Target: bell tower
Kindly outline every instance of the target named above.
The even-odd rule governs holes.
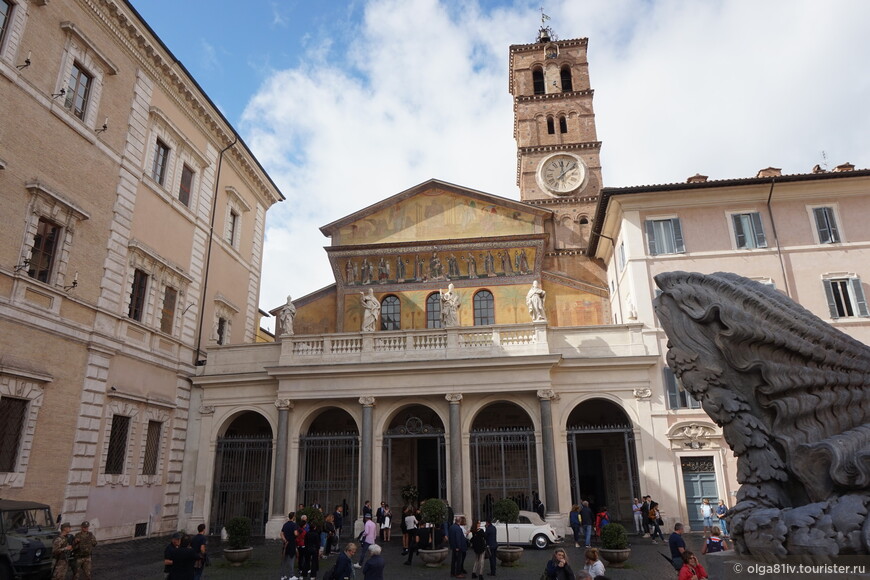
[[[601,186],[600,143],[597,139],[593,103],[593,91],[590,87],[587,57],[588,39],[557,40],[550,28],[542,25],[535,43],[510,46],[509,89],[514,99],[514,135],[517,145],[517,180],[522,201],[546,207],[557,213],[551,246],[553,251],[568,250],[575,254],[584,250],[588,244],[592,218]]]

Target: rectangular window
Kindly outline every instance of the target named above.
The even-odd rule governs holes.
[[[181,178],[178,196],[179,199],[184,205],[189,206],[194,176],[194,172],[188,165],[184,164],[182,170]]]
[[[161,331],[167,334],[172,334],[174,323],[174,318],[176,307],[178,291],[170,286],[166,286],[165,289],[160,323]]]
[[[848,278],[823,280],[824,287],[830,311],[831,318],[835,319],[854,316],[865,317],[870,316],[860,278],[852,277]]]
[[[760,215],[758,212],[731,214],[734,229],[736,245],[738,249],[744,249],[763,248],[767,247],[766,238],[764,233]]]
[[[236,246],[238,240],[239,214],[235,210],[231,210],[229,216],[228,241],[232,246]]]
[[[657,255],[681,253],[685,252],[680,222],[679,218],[668,218],[670,219],[650,220],[646,220],[646,229],[649,252],[650,255]]]
[[[33,246],[29,260],[28,275],[42,282],[48,283],[51,276],[54,259],[57,251],[57,247],[60,231],[60,226],[44,218],[39,218]]]
[[[219,318],[217,328],[217,343],[220,345],[226,344],[227,340],[227,335],[226,337],[227,329],[227,320],[224,318]]]
[[[90,90],[93,78],[78,62],[74,62],[66,89],[65,106],[68,109],[78,118],[84,120],[86,113]]]
[[[28,400],[6,397],[1,397],[0,402],[0,472],[9,473],[15,471],[17,460],[25,423],[28,404]]]
[[[162,422],[156,421],[149,421],[148,426],[143,465],[142,472],[143,475],[156,475],[157,469],[160,446],[160,439],[162,427]]]
[[[815,220],[818,234],[819,242],[823,244],[832,243],[837,243],[841,241],[837,226],[835,215],[832,207],[818,207],[813,209],[813,213]]]
[[[148,274],[137,268],[134,272],[128,316],[130,318],[141,322],[143,317],[145,304],[148,278]]]
[[[159,139],[156,139],[152,167],[151,177],[161,185],[164,185],[167,170],[168,160],[170,152],[170,148],[165,143]]]
[[[669,408],[673,410],[686,408],[695,409],[700,408],[700,402],[685,390],[681,382],[669,367],[665,366],[663,370],[664,380],[666,388]]]
[[[621,272],[624,268],[626,264],[626,258],[624,242],[619,245],[617,253],[617,261],[618,271]]]
[[[128,435],[130,422],[130,417],[121,415],[113,415],[105,469],[105,474],[110,474],[119,475],[123,473],[126,456]]]
[[[0,0],[0,47],[2,47],[8,25],[11,20],[12,4],[7,0]]]

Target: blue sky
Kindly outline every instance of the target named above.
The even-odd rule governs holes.
[[[261,305],[265,310],[282,304],[288,293],[298,298],[333,282],[318,227],[433,177],[514,199],[518,198],[512,104],[507,85],[508,46],[533,41],[540,21],[540,2],[472,0],[368,0],[303,2],[294,0],[132,0],[133,5],[236,127],[288,198],[268,213]],[[870,167],[870,116],[864,110],[870,99],[870,76],[864,72],[870,57],[870,3],[857,0],[707,0],[554,0],[544,4],[554,31],[561,38],[588,37],[591,78],[605,186],[679,182],[698,172],[716,179],[754,176],[759,169],[773,165],[788,173],[807,173],[816,163],[832,167],[848,161],[861,168]]]

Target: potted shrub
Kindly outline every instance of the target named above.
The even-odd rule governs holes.
[[[427,524],[431,524],[431,528],[423,528],[432,530],[431,543],[433,549],[419,549],[418,552],[422,561],[429,567],[439,567],[447,557],[450,550],[446,547],[440,547],[442,535],[441,529],[446,520],[448,511],[445,502],[437,498],[430,498],[423,502],[420,508],[422,523]]]
[[[417,486],[409,484],[402,487],[400,494],[405,505],[416,508],[419,496],[419,492]]]
[[[628,537],[625,529],[621,524],[615,523],[610,523],[603,527],[601,535],[601,548],[599,551],[601,555],[612,567],[621,568],[630,555],[630,549],[628,543]]]
[[[514,547],[510,546],[509,524],[517,522],[519,514],[519,507],[513,499],[506,498],[497,501],[493,506],[493,518],[501,524],[505,524],[507,544],[504,546],[499,546],[496,551],[496,555],[501,562],[502,566],[514,566],[522,555],[523,551],[522,547]]]
[[[229,547],[224,549],[224,558],[233,566],[239,566],[249,558],[253,549],[250,542],[252,530],[251,519],[239,516],[229,520],[225,527],[227,532],[228,542]]]

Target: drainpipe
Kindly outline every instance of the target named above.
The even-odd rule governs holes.
[[[220,151],[214,185],[212,206],[207,250],[202,287],[200,298],[200,306],[199,321],[196,346],[194,354],[194,362],[195,366],[204,366],[206,363],[205,359],[200,359],[205,306],[206,292],[208,282],[210,262],[214,236],[214,229],[219,182],[219,178],[222,165],[222,160],[225,153],[238,142],[238,136],[234,133],[234,138],[232,142]]]
[[[777,232],[771,204],[775,183],[775,177],[772,177],[771,180],[769,193],[767,201],[767,208],[777,249],[777,252],[785,287],[784,289],[787,296],[791,298],[790,288],[780,244],[778,240]]]

